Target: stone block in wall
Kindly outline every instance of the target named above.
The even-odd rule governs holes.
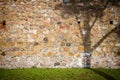
[[[47,56],[50,56],[48,57],[54,56],[55,53],[53,52],[49,52],[48,51]]]
[[[42,57],[47,57],[47,54],[45,53],[41,53]]]
[[[35,39],[38,38],[38,34],[31,34],[31,37]]]
[[[63,50],[66,51],[70,51],[70,48],[65,46],[64,48],[63,46]]]
[[[6,56],[6,52],[5,51],[1,52],[0,56],[1,55],[2,56]]]
[[[16,52],[16,51],[20,51],[22,49],[18,47],[12,47],[11,51]]]
[[[118,66],[120,66],[120,61],[119,61],[115,64]]]
[[[84,46],[79,46],[78,49],[81,53],[82,52],[84,51]]]
[[[66,66],[67,64],[67,62],[61,62],[61,66]]]
[[[26,43],[24,42],[17,42],[17,45],[16,46],[21,48],[25,48],[26,47]]]
[[[79,34],[77,35],[72,35],[71,38],[71,42],[76,43],[78,42],[78,44],[82,44],[82,39],[80,35]]]
[[[19,57],[23,55],[23,52],[19,51],[14,53],[17,55],[15,56],[19,56]]]
[[[68,52],[68,55],[72,57],[74,56],[74,53],[72,52]]]
[[[76,46],[73,44],[75,46],[71,46],[71,51],[76,52],[80,51],[78,50],[78,46]]]
[[[51,36],[49,39],[50,42],[55,42],[56,40],[56,38]]]
[[[79,35],[80,34],[80,30],[78,29],[76,30],[74,30],[74,34]]]
[[[0,61],[3,60],[3,57],[4,56],[0,55]]]
[[[77,58],[80,58],[81,56],[81,54],[80,53],[76,53],[74,56]]]
[[[8,54],[10,56],[15,56],[15,52],[10,51]]]
[[[34,54],[38,54],[32,51],[24,51],[24,54],[28,56],[30,56]]]
[[[103,56],[104,53],[102,52],[97,52],[97,54],[99,57]]]
[[[8,47],[12,47],[16,46],[16,43],[14,42],[8,42],[7,45]]]
[[[44,44],[46,45],[44,46],[49,47],[54,47],[54,43],[53,42],[49,42]]]
[[[0,46],[2,47],[6,47],[7,46],[7,42],[3,41],[5,40],[0,40]]]
[[[60,41],[60,46],[65,46],[65,42],[63,40],[61,43]]]
[[[36,45],[38,46],[34,46],[34,50],[36,53],[40,53],[40,49],[44,46],[40,45]]]
[[[12,38],[8,38],[7,37],[6,42],[12,42]]]
[[[57,52],[56,51],[56,55],[67,56],[68,56],[67,52],[59,52],[61,53]]]

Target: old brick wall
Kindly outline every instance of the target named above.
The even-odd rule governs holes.
[[[2,23],[3,20],[6,20],[6,29],[0,27],[0,68],[19,68],[40,67],[69,67],[67,68],[76,67],[83,67],[84,61],[85,48],[83,44],[83,39],[80,33],[84,35],[88,31],[86,31],[82,28],[85,26],[84,23],[85,18],[82,12],[82,11],[78,14],[80,20],[80,24],[78,26],[78,21],[76,20],[76,16],[73,11],[69,10],[68,11],[68,12],[64,10],[59,7],[61,9],[55,9],[55,5],[60,4],[58,3],[54,3],[50,0],[0,0],[0,26],[3,26]],[[91,42],[90,51],[95,44],[99,42],[102,38],[105,38],[99,46],[94,49],[91,53],[91,59],[90,57],[91,67],[117,68],[119,68],[120,64],[120,35],[115,32],[111,32],[109,36],[105,37],[104,36],[119,24],[120,16],[120,7],[110,6],[108,6],[103,12],[103,16],[97,19],[96,18],[94,13],[89,13],[90,17],[89,18],[89,25],[92,25],[95,19],[96,20],[90,32],[89,38]]]

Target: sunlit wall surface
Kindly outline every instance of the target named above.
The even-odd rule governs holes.
[[[108,2],[107,0],[104,2],[100,2],[100,0],[85,1],[81,1],[77,0],[79,2],[67,0],[63,1],[62,0],[58,1],[50,0],[0,0],[0,68],[18,68],[41,67],[50,67],[54,68],[59,67],[63,68],[80,67],[80,68],[87,67],[91,67],[116,68],[120,68],[120,12],[120,2],[114,2],[114,5],[112,2]]]

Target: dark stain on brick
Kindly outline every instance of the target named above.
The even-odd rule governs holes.
[[[42,40],[44,40],[44,42],[48,42],[48,38],[46,37]]]
[[[61,65],[59,64],[61,63],[57,62],[53,64],[55,65],[53,66],[56,66]]]
[[[7,40],[6,38],[6,42],[12,42],[12,38],[8,38]]]
[[[5,52],[2,52],[1,54],[2,56],[6,56]]]
[[[120,62],[117,62],[116,65],[119,66],[120,66]]]
[[[6,24],[6,20],[3,20],[2,23],[3,26],[7,25]]]
[[[62,41],[60,44],[61,46],[65,46],[65,42]]]
[[[60,25],[63,23],[60,21],[58,21],[57,24]]]
[[[66,46],[70,47],[71,45],[71,43],[66,43]]]
[[[120,50],[118,53],[117,51],[117,56],[120,56]]]
[[[0,29],[5,29],[6,27],[6,20],[3,20],[1,24],[0,22],[1,26],[0,24]]]
[[[38,42],[33,42],[35,43],[32,45],[36,46],[40,44]]]
[[[16,2],[18,0],[13,0]]]
[[[17,56],[14,56],[10,58],[15,58]]]
[[[19,51],[21,49],[17,47],[14,47],[13,49],[12,47],[12,51]]]

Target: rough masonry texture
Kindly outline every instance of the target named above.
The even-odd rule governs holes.
[[[97,9],[96,11],[84,10],[75,7],[68,7],[72,5],[71,4],[67,4],[59,5],[61,3],[57,2],[54,2],[54,0],[0,0],[0,68],[29,68],[33,67],[44,68],[48,67],[51,68],[66,68],[79,67],[81,68],[87,65],[90,65],[90,67],[95,68],[120,68],[120,28],[116,31],[112,30],[119,24],[120,20],[120,7],[114,6],[110,4],[108,4],[106,8],[102,10]],[[85,25],[93,27],[91,29],[87,27],[85,29]],[[82,3],[79,5],[83,5]]]

